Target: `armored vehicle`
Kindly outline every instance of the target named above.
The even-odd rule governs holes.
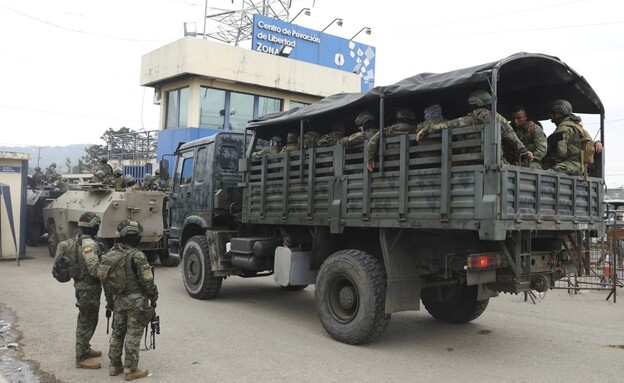
[[[590,234],[603,235],[603,157],[598,155],[588,178],[545,170],[509,165],[502,159],[501,115],[508,115],[514,105],[521,102],[535,120],[549,119],[548,103],[559,98],[569,100],[577,113],[599,114],[602,134],[605,114],[599,98],[584,78],[553,56],[520,53],[495,62],[441,74],[420,74],[386,87],[377,87],[366,93],[334,95],[301,109],[265,116],[250,122],[244,133],[225,132],[179,146],[171,199],[169,253],[182,256],[183,281],[189,295],[200,300],[216,297],[226,276],[237,275],[244,277],[273,274],[277,284],[287,289],[300,289],[315,283],[315,306],[324,329],[336,340],[351,344],[367,343],[384,331],[392,313],[420,309],[421,304],[435,319],[451,323],[466,323],[482,315],[490,299],[501,292],[516,294],[532,290],[545,291],[570,272],[582,272],[588,264]],[[419,114],[430,104],[440,104],[447,119],[464,116],[471,110],[467,101],[474,90],[487,90],[492,97],[486,122],[433,133],[419,142],[414,133],[391,136],[381,134],[373,172],[367,169],[367,143],[304,148],[299,139],[299,150],[252,156],[276,136],[284,142],[289,131],[303,138],[308,130],[328,134],[334,122],[347,126],[347,135],[357,132],[353,122],[362,111],[373,113],[379,130],[392,124],[396,110],[407,107]],[[241,158],[236,165],[231,158]]]
[[[42,236],[46,231],[43,215],[43,209],[46,203],[54,200],[65,192],[49,188],[33,189],[27,187],[27,220],[26,243],[30,246],[37,246]]]
[[[136,191],[128,189],[126,191],[114,190],[99,184],[84,184],[81,190],[70,190],[49,204],[44,209],[44,218],[48,234],[48,244],[50,255],[54,256],[58,243],[72,236],[76,232],[78,220],[81,214],[90,211],[98,215],[102,221],[97,237],[102,240],[106,247],[111,247],[118,239],[119,235],[116,230],[118,224],[125,219],[136,219],[143,225],[140,248],[146,255],[150,263],[160,259],[161,264],[165,266],[178,266],[179,258],[169,256],[165,246],[167,234],[166,215],[166,194],[159,191]]]

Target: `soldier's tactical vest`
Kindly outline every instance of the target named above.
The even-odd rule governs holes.
[[[568,144],[568,151],[575,155],[580,155],[581,162],[585,165],[590,165],[594,163],[594,159],[595,149],[593,141],[590,135],[583,127],[571,120],[563,120],[561,125],[573,128],[574,134],[572,139]]]
[[[137,277],[135,273],[132,268],[132,263],[133,255],[139,250],[133,249],[129,249],[123,248],[123,252],[125,252],[126,256],[125,273],[126,271],[126,283],[125,288],[123,292],[125,295],[134,293],[138,293],[143,292],[138,282]]]
[[[89,274],[82,254],[86,246],[98,247],[97,243],[88,235],[82,235],[77,237],[76,241],[77,241],[75,249],[76,249],[76,253],[77,273],[74,279],[76,281],[83,281],[89,284],[98,284],[101,282]],[[91,250],[96,252],[96,249]]]

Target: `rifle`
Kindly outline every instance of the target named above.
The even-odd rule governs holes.
[[[111,310],[107,309],[106,310],[107,325],[106,334],[109,334],[109,323],[111,315]]]
[[[152,319],[150,324],[151,330],[151,336],[150,334],[151,339],[150,339],[152,347],[151,348],[155,349],[156,347],[156,334],[160,335],[160,320],[158,314],[157,316],[155,311]]]

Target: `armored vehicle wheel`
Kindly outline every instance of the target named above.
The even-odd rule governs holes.
[[[53,257],[55,256],[59,241],[58,239],[58,235],[56,231],[55,223],[51,222],[48,226],[48,247],[50,256]]]
[[[450,323],[467,323],[479,317],[485,310],[489,302],[489,299],[477,301],[477,291],[478,286],[454,285],[445,287],[442,296],[448,298],[441,301],[436,301],[425,294],[421,297],[423,303],[426,309],[435,319]]]
[[[189,239],[184,248],[182,257],[183,261],[182,271],[184,284],[187,291],[190,296],[197,299],[210,299],[216,296],[220,290],[223,278],[215,276],[211,269],[209,246],[206,237],[202,235],[198,235]]]
[[[381,262],[368,253],[357,250],[341,250],[328,257],[322,264],[317,277],[315,292],[315,305],[322,325],[332,338],[341,342],[349,344],[365,344],[381,334],[385,329],[390,319],[390,314],[385,313],[386,277],[386,272]]]
[[[30,224],[32,225],[28,227],[26,235],[26,242],[28,246],[36,246],[39,244],[40,238],[43,234],[41,229],[38,225],[34,225]]]

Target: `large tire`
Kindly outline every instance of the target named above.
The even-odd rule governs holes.
[[[478,286],[454,285],[446,287],[442,295],[448,298],[441,301],[436,301],[424,295],[421,298],[426,310],[436,319],[445,322],[459,324],[469,322],[479,317],[485,310],[489,302],[489,299],[477,301]]]
[[[215,297],[220,290],[223,278],[215,276],[211,269],[209,244],[206,237],[202,235],[198,235],[189,239],[184,248],[183,253],[183,265],[182,269],[184,285],[189,295],[194,298],[199,299],[210,299]]]
[[[50,256],[53,257],[55,256],[59,241],[57,232],[56,231],[55,222],[50,222],[52,223],[49,223],[47,228],[48,236],[48,248]]]
[[[42,235],[43,234],[40,225],[36,225],[32,224],[34,225],[29,226],[27,230],[26,237],[26,242],[28,246],[32,246],[33,247],[38,246]]]
[[[330,336],[338,341],[349,344],[365,344],[381,334],[387,326],[391,316],[385,312],[385,300],[387,284],[386,272],[381,262],[368,253],[357,250],[341,250],[328,257],[322,264],[317,277],[315,291],[315,304],[321,323]]]

